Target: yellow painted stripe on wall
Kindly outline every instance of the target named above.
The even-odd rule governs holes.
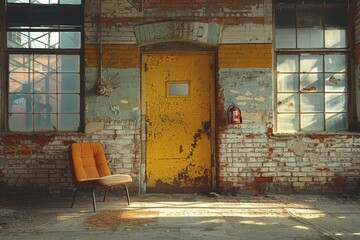
[[[272,68],[272,44],[230,44],[226,45],[220,45],[218,54],[219,68]]]
[[[102,45],[102,66],[106,68],[106,67],[111,68],[140,68],[139,61],[139,47],[134,45]],[[96,67],[100,67],[100,45],[94,45],[86,44],[85,47],[85,66],[89,68]]]

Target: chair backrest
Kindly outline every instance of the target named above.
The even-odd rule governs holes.
[[[70,145],[69,150],[69,154],[70,166],[74,183],[81,186],[81,181],[96,178],[107,176],[111,175],[106,159],[104,151],[101,143],[95,142],[85,142],[83,143],[74,143]]]

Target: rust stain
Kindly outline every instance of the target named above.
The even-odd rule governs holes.
[[[3,140],[4,144],[11,144],[16,141],[19,141],[28,140],[37,144],[43,145],[46,144],[51,141],[54,137],[54,135],[48,136],[41,136],[23,135],[9,135],[2,137],[2,142]]]
[[[201,129],[198,129],[194,135],[193,138],[194,141],[193,142],[191,145],[191,147],[190,152],[186,158],[186,159],[190,159],[193,155],[193,153],[195,149],[197,146],[198,141],[201,139],[201,135],[202,131]]]
[[[5,175],[1,169],[0,170],[0,179],[5,177]]]

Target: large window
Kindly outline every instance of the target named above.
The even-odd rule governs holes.
[[[7,42],[8,64],[8,126],[10,131],[25,132],[70,131],[78,131],[81,127],[81,76],[83,46],[82,42],[83,22],[83,6],[81,0],[7,0]]]
[[[282,132],[311,131],[336,131],[348,129],[349,73],[349,40],[348,36],[349,18],[348,2],[344,0],[301,0],[284,1],[278,0],[274,2],[275,9],[275,42],[276,64],[276,103],[277,131]]]

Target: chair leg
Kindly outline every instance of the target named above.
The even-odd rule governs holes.
[[[107,189],[106,187],[103,199],[103,202],[105,202],[107,195],[108,191],[108,187]]]
[[[125,189],[126,193],[126,194],[128,205],[130,205],[130,200],[129,196],[128,187],[125,185],[123,185]]]
[[[71,208],[73,208],[74,203],[78,189],[77,187],[73,194],[72,205],[71,203]]]
[[[95,193],[94,189],[90,190],[92,191],[92,197],[93,207],[93,211],[96,212],[96,204]]]

